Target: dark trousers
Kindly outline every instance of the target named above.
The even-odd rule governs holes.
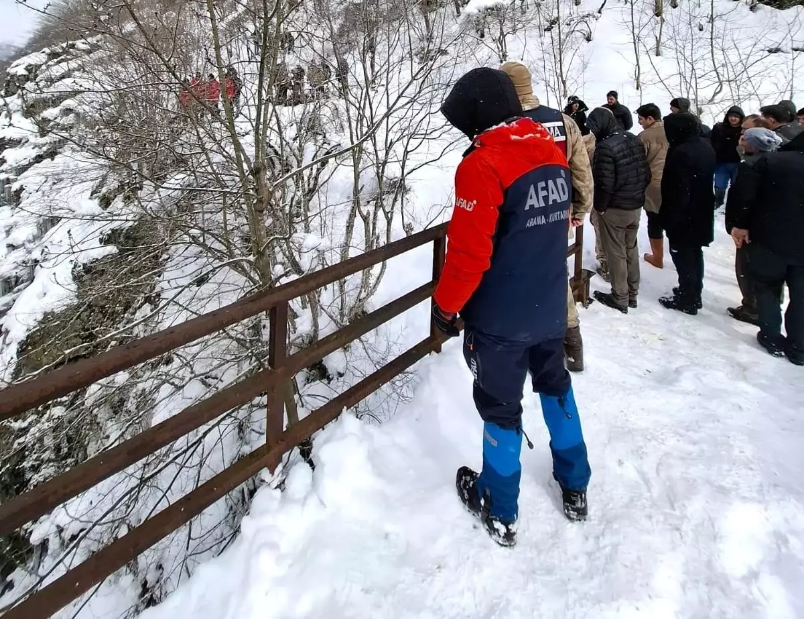
[[[748,246],[744,245],[736,250],[735,261],[735,269],[737,281],[742,297],[742,304],[743,308],[753,314],[757,314],[757,305],[753,278],[750,272],[748,254]]]
[[[530,372],[534,392],[538,392],[545,422],[549,431],[554,477],[564,489],[587,489],[591,473],[570,377],[564,365],[563,337],[530,345],[499,342],[467,327],[464,333],[464,357],[474,377],[473,397],[477,410],[484,421],[482,469],[478,481],[478,490],[482,497],[489,496],[492,515],[507,524],[517,518],[521,471],[520,458],[523,410],[521,404],[526,377]]]
[[[679,295],[688,303],[695,303],[701,300],[704,275],[704,266],[703,251],[701,246],[680,246],[670,243],[670,254],[678,274]]]
[[[763,334],[776,342],[782,339],[781,332],[782,321],[780,296],[784,283],[788,287],[790,300],[784,317],[787,336],[786,347],[803,353],[804,339],[804,267],[802,263],[782,256],[754,243],[747,247],[750,273],[753,277],[758,308],[759,326]]]
[[[502,427],[515,429],[520,427],[523,409],[521,403],[526,376],[530,372],[534,392],[560,397],[566,394],[571,386],[570,376],[565,367],[564,339],[562,338],[531,345],[519,344],[503,344],[468,328],[464,334],[464,354],[467,364],[474,375],[473,398],[480,415],[485,422],[494,423]]]
[[[661,224],[659,214],[650,211],[646,211],[647,221],[647,233],[649,239],[664,239],[664,231]]]

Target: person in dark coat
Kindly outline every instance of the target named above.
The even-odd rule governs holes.
[[[796,119],[792,121],[792,113],[788,108],[780,104],[764,106],[760,110],[760,114],[768,129],[776,132],[782,139],[785,143],[793,139],[798,135],[803,132],[803,127]]]
[[[662,199],[660,213],[661,223],[669,239],[670,253],[678,274],[679,286],[675,288],[673,296],[660,298],[660,303],[665,307],[695,316],[702,304],[701,299],[704,274],[703,248],[713,242],[714,226],[714,209],[713,176],[715,165],[715,154],[708,141],[700,137],[699,120],[692,114],[670,114],[664,118],[664,130],[670,145],[667,155],[661,183]]]
[[[674,98],[670,103],[670,112],[673,114],[687,113],[696,116],[691,110],[691,103],[689,99],[682,97]],[[701,122],[699,124],[699,133],[701,137],[711,139],[711,131],[709,127]]]
[[[711,144],[716,155],[716,168],[714,174],[715,202],[715,208],[719,208],[725,201],[726,192],[729,186],[735,183],[740,157],[737,149],[742,130],[741,125],[745,116],[741,107],[733,105],[729,108],[722,122],[715,125],[711,132]]]
[[[745,169],[739,193],[727,207],[732,226],[731,234],[738,248],[746,243],[750,272],[753,277],[758,309],[758,321],[760,329],[756,339],[772,355],[781,356],[785,354],[793,364],[803,366],[804,322],[804,134],[802,133],[776,151],[762,155],[753,166]],[[785,315],[786,339],[781,332],[782,322],[780,296],[784,283],[788,287],[790,301]],[[774,139],[764,136],[765,145]],[[750,141],[759,140],[758,136],[750,136]],[[757,130],[748,130],[746,134],[755,134]]]
[[[796,115],[796,119],[800,126],[803,127],[804,125],[804,108],[802,108],[797,111]]]
[[[449,336],[458,336],[457,316],[464,320],[463,354],[474,378],[472,398],[483,421],[483,465],[480,474],[464,466],[456,474],[456,489],[464,506],[482,521],[487,533],[500,545],[512,547],[516,542],[522,437],[521,404],[526,377],[530,372],[549,430],[554,479],[561,485],[564,511],[570,520],[585,520],[587,513],[586,490],[591,473],[569,374],[565,368],[563,343],[567,324],[567,241],[571,201],[569,170],[565,156],[545,127],[525,117],[514,85],[506,72],[480,67],[462,76],[440,108],[446,119],[472,141],[455,173],[455,205],[449,226],[446,259],[435,293],[432,312],[435,328]]]
[[[632,116],[628,108],[618,102],[618,95],[617,91],[612,90],[607,93],[607,103],[600,106],[611,111],[622,130],[629,130],[633,125],[633,121]]]
[[[587,123],[596,140],[596,148],[593,162],[594,196],[593,207],[600,213],[601,242],[607,256],[611,285],[611,293],[593,292],[593,299],[627,314],[629,307],[636,307],[640,280],[639,255],[637,241],[637,236],[646,189],[651,179],[651,174],[644,145],[636,135],[622,129],[610,111],[599,107],[590,114]]]
[[[568,102],[563,112],[567,115],[574,119],[583,137],[591,132],[586,125],[587,114],[588,106],[580,99],[576,95],[568,97]]]

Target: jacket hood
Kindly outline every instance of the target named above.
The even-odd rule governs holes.
[[[670,106],[675,107],[682,113],[690,112],[690,99],[679,97],[681,98],[676,98],[671,101]]]
[[[729,125],[728,117],[731,115],[737,115],[742,121],[744,118],[744,113],[741,107],[734,105],[728,109],[723,121],[725,124]]]
[[[599,107],[592,111],[586,121],[586,125],[595,136],[597,141],[601,141],[611,135],[622,131],[614,115],[607,108]]]
[[[665,134],[667,139],[671,145],[677,145],[691,138],[700,136],[700,121],[696,116],[689,114],[676,113],[665,116],[663,120]]]
[[[515,87],[508,75],[503,71],[487,68],[478,68],[470,71],[460,78],[449,94],[441,107],[441,112],[450,124],[461,131],[471,139],[483,132],[514,117],[522,116],[522,107]]]
[[[570,109],[572,103],[579,103],[579,110],[583,111],[587,111],[589,109],[586,103],[575,95],[568,97],[567,103],[567,108]]]

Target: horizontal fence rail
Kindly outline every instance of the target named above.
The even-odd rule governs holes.
[[[13,498],[0,506],[0,535],[8,535],[204,425],[266,393],[268,418],[266,443],[228,467],[62,575],[4,611],[3,618],[42,618],[55,614],[264,468],[274,469],[284,454],[306,441],[319,430],[431,352],[439,352],[445,337],[430,327],[431,335],[285,430],[283,429],[284,407],[279,387],[300,371],[431,297],[439,278],[445,257],[446,225],[439,225],[265,292],[254,294],[223,308],[87,359],[77,361],[0,391],[0,422],[82,389],[98,381],[186,345],[260,313],[270,312],[269,367],[225,388],[156,425]],[[293,299],[431,242],[433,246],[432,280],[388,303],[292,355],[286,356],[288,303]],[[589,277],[582,267],[583,233],[578,227],[574,243],[568,247],[568,256],[575,255],[575,267],[571,285],[579,300],[586,303]]]

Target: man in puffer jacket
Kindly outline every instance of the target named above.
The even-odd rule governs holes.
[[[514,84],[525,116],[541,124],[549,130],[554,137],[555,144],[561,149],[567,160],[570,170],[571,192],[571,234],[574,227],[582,226],[587,215],[592,210],[593,192],[593,181],[591,165],[584,141],[573,119],[557,110],[540,104],[533,92],[531,73],[525,65],[517,62],[507,62],[501,66],[501,70],[507,73]],[[580,372],[584,370],[583,355],[583,340],[581,334],[579,316],[571,289],[568,286],[568,320],[565,341],[566,362],[569,371]]]
[[[652,177],[643,144],[637,136],[621,129],[612,113],[602,107],[592,111],[587,122],[596,139],[596,149],[593,162],[594,192],[594,209],[600,214],[601,241],[607,256],[612,290],[609,294],[597,291],[593,293],[594,299],[623,313],[627,313],[629,307],[636,308],[640,279],[640,273],[637,235],[647,187]]]
[[[567,246],[570,208],[569,169],[565,158],[547,129],[525,117],[514,86],[506,72],[481,67],[462,76],[440,108],[447,120],[473,141],[455,173],[456,203],[449,226],[446,260],[434,297],[433,320],[437,329],[449,336],[460,336],[456,324],[458,313],[464,322],[463,355],[474,377],[473,398],[483,422],[483,465],[480,474],[465,466],[457,470],[456,489],[464,506],[481,520],[488,534],[500,545],[513,546],[516,542],[522,436],[522,399],[525,380],[529,372],[549,430],[554,477],[561,487],[564,513],[571,520],[584,520],[587,515],[586,489],[591,474],[569,373],[565,370],[563,342],[566,328]]]
[[[742,130],[741,124],[745,116],[743,110],[738,106],[732,106],[727,112],[723,121],[714,126],[711,133],[711,143],[716,155],[716,168],[714,173],[715,205],[716,210],[725,202],[725,197],[728,187],[734,183],[736,179],[740,158],[737,148]]]
[[[691,114],[670,114],[664,118],[664,129],[670,144],[664,168],[661,185],[662,201],[660,211],[661,223],[669,239],[670,254],[677,270],[679,283],[672,296],[659,298],[660,304],[666,308],[680,311],[695,316],[702,305],[701,301],[704,273],[703,247],[713,242],[714,218],[713,174],[715,166],[715,155],[709,143],[700,137],[699,120]]]

